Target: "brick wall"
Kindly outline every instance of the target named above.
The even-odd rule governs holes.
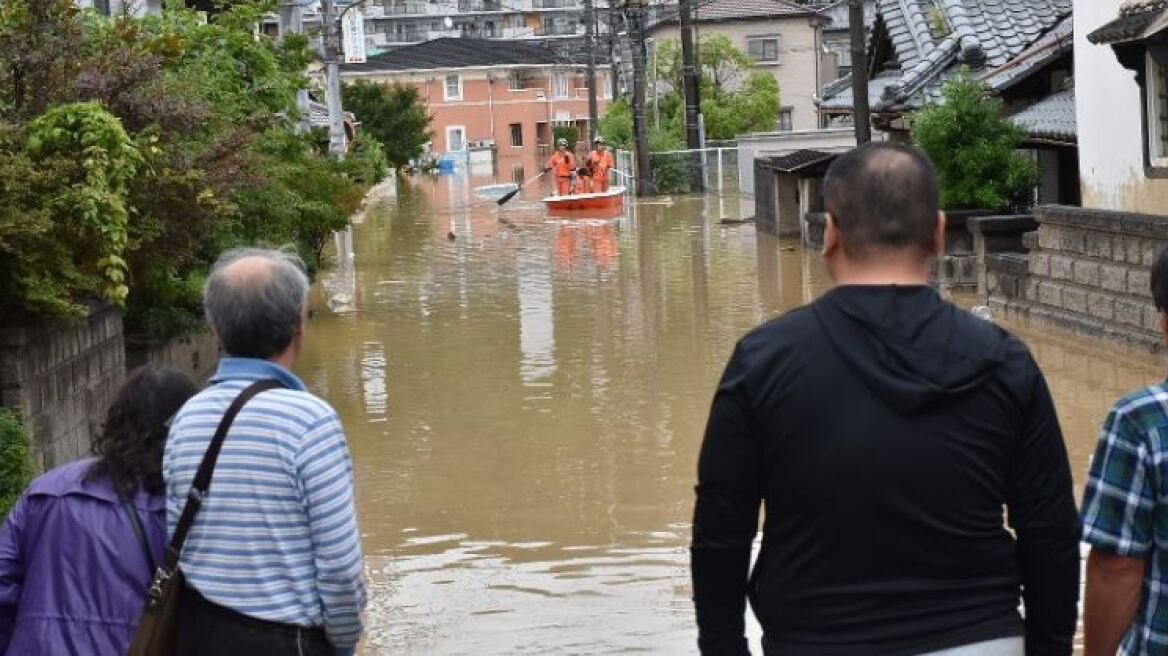
[[[20,408],[29,437],[37,467],[50,468],[89,453],[91,435],[100,427],[107,406],[125,374],[125,351],[120,313],[111,308],[104,308],[86,318],[73,321],[38,321],[0,327],[0,405]]]
[[[1048,320],[1085,334],[1103,336],[1145,347],[1158,348],[1163,340],[1158,331],[1158,314],[1151,300],[1150,285],[1150,268],[1158,251],[1168,240],[1168,217],[1056,206],[1042,206],[1034,212],[1040,228],[1028,238],[1031,253],[1022,260],[1023,268],[1008,256],[988,256],[986,260],[987,301],[990,306],[1010,313]]]

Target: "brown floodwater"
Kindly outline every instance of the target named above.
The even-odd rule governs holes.
[[[696,460],[711,394],[736,339],[751,327],[821,294],[830,284],[816,255],[743,226],[720,224],[753,211],[737,198],[685,197],[640,204],[618,219],[560,223],[546,219],[534,188],[499,211],[493,200],[476,197],[473,189],[494,179],[462,175],[415,179],[373,204],[339,240],[336,266],[322,276],[317,311],[299,369],[309,385],[337,407],[345,422],[357,472],[358,502],[371,594],[363,654],[523,654],[696,653],[687,554]],[[1159,358],[1046,329],[1008,324],[1028,341],[1048,376],[1061,416],[1079,489],[1100,424],[1115,397],[1163,377]]]

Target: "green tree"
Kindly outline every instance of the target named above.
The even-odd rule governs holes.
[[[623,98],[617,98],[609,104],[604,114],[598,121],[598,133],[605,138],[607,142],[615,147],[627,150],[631,148],[633,141],[632,114],[630,106],[627,100]]]
[[[24,127],[0,124],[0,189],[5,200],[0,205],[0,315],[24,311],[36,314],[74,315],[85,313],[89,300],[108,299],[122,304],[127,298],[125,253],[128,237],[127,185],[140,163],[139,152],[116,118],[93,102],[55,106]]]
[[[311,58],[306,38],[290,36],[279,42],[254,34],[254,25],[274,4],[268,1],[246,0],[231,3],[209,21],[174,3],[159,17],[106,16],[77,10],[72,0],[10,0],[0,3],[0,196],[0,309],[51,315],[82,311],[86,301],[100,297],[127,299],[127,331],[162,336],[180,333],[200,323],[199,290],[210,263],[223,248],[249,243],[292,244],[316,267],[325,241],[358,205],[366,189],[385,174],[385,153],[378,141],[360,136],[345,161],[333,161],[312,135],[296,135],[296,92],[307,84],[304,73]],[[77,221],[92,221],[95,210],[103,227],[100,239],[77,232]],[[115,122],[128,138],[124,148],[108,148]],[[88,158],[75,155],[96,148]]]
[[[1019,128],[1002,117],[1002,102],[989,94],[985,85],[964,72],[942,88],[944,102],[926,107],[914,115],[912,132],[913,140],[931,159],[937,168],[940,179],[942,206],[947,209],[986,209],[996,211],[1025,208],[1032,203],[1032,193],[1038,179],[1037,165],[1023,153],[1017,152],[1023,136]]]
[[[723,34],[706,35],[700,40],[702,105],[708,139],[719,140],[731,139],[748,132],[770,131],[774,129],[780,106],[780,90],[773,75],[752,71],[752,61]],[[658,95],[646,110],[647,121],[655,122],[654,117],[660,115],[660,131],[670,135],[669,141],[684,144],[685,117],[682,90],[680,43],[675,39],[666,39],[657,44],[655,71],[664,92]],[[627,100],[617,99],[611,103],[599,123],[599,131],[608,141],[623,148],[632,148],[632,113]],[[651,69],[650,84],[655,84]]]
[[[580,138],[579,130],[574,126],[557,126],[553,128],[553,144],[557,144],[560,139],[565,139],[570,150],[575,150]]]
[[[753,63],[749,56],[740,49],[725,34],[708,34],[700,37],[697,49],[700,54],[698,63],[703,93],[709,90],[719,90],[736,87],[750,75]],[[678,39],[665,39],[656,46],[655,62],[650,58],[650,77],[656,72],[656,78],[669,87],[671,93],[681,94],[683,90],[682,79],[682,62],[680,42]]]
[[[5,408],[0,408],[0,522],[5,517],[31,481],[33,474],[33,468],[27,438],[18,415]]]
[[[396,84],[389,86],[362,81],[343,86],[342,94],[344,107],[353,113],[361,123],[361,129],[382,144],[387,162],[394,168],[402,167],[422,154],[424,145],[434,138],[430,127],[432,119],[420,96],[416,87]]]

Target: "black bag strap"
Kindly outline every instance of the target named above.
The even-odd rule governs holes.
[[[153,577],[156,567],[153,556],[146,537],[144,528],[139,515],[132,502],[128,501],[123,501],[122,506],[127,515],[140,547],[144,558],[148,568],[149,575]]]
[[[264,379],[256,382],[244,389],[228,408],[220,422],[194,478],[187,500],[176,526],[175,531],[167,548],[163,566],[167,573],[172,573],[177,570],[179,559],[188,534],[209,488],[216,463],[228,432],[234,420],[245,404],[257,395],[269,390],[286,387],[280,382],[273,379]]]

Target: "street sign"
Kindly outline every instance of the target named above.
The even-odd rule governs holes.
[[[351,7],[343,14],[341,27],[342,33],[342,41],[344,57],[344,62],[349,64],[366,62],[366,47],[363,16],[360,9],[356,7]]]

